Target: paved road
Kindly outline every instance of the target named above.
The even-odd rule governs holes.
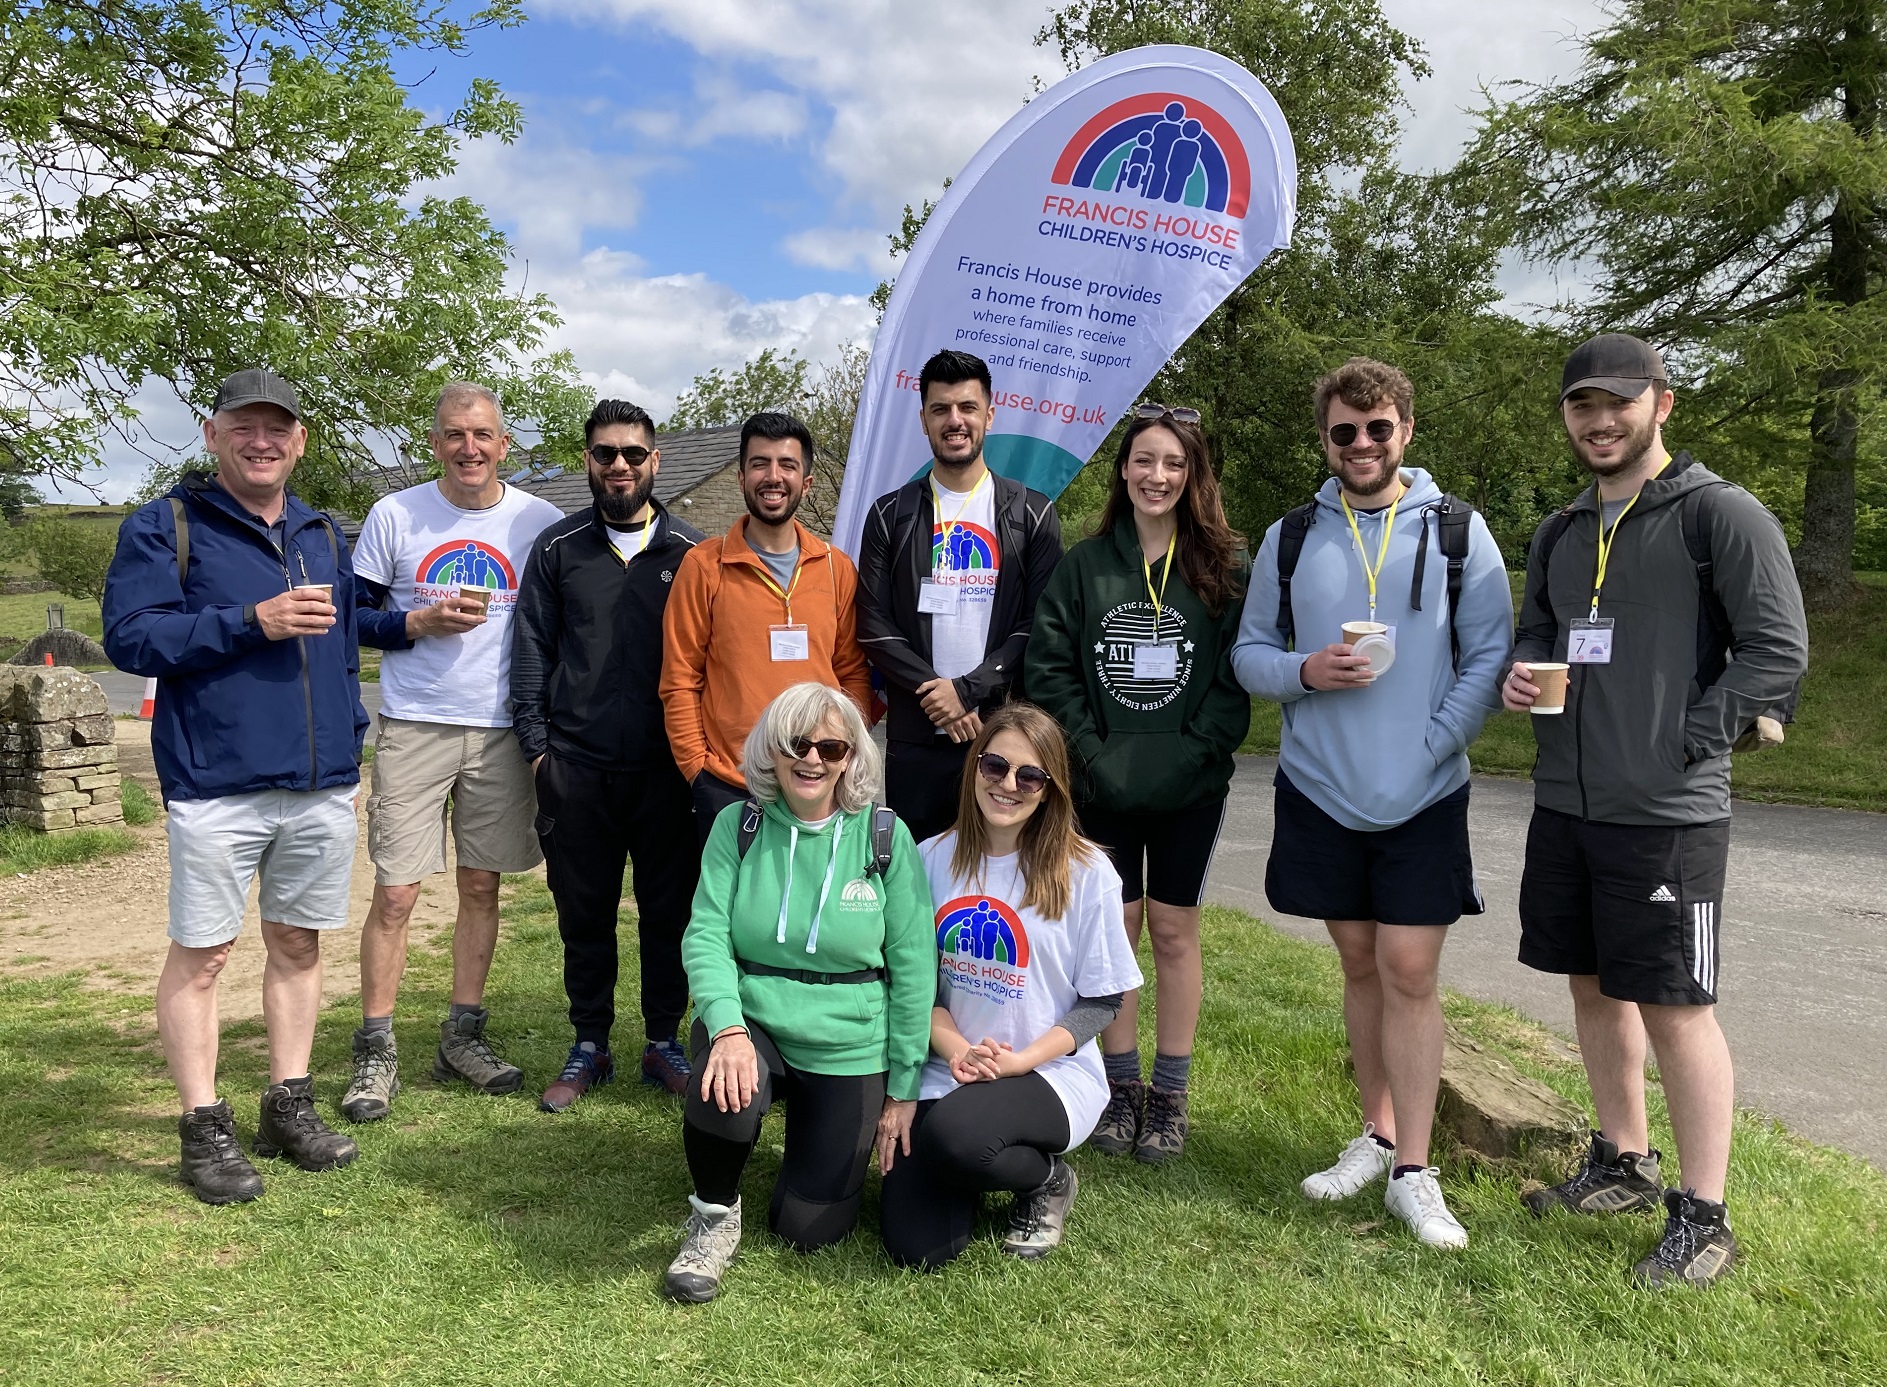
[[[1887,815],[1739,802],[1735,805],[1732,850],[1721,931],[1723,995],[1719,1013],[1737,1065],[1739,1103],[1770,1113],[1804,1136],[1859,1154],[1887,1172],[1887,991]],[[1532,786],[1520,780],[1476,778],[1471,794],[1470,821],[1478,877],[1490,908],[1454,928],[1441,964],[1444,984],[1479,999],[1507,1004],[1571,1037],[1573,1013],[1563,982],[1522,967],[1515,959],[1519,930],[1516,906]],[[1273,758],[1242,758],[1208,891],[1209,900],[1262,914],[1291,934],[1328,943],[1321,922],[1275,915],[1263,898],[1263,876],[1271,835]]]

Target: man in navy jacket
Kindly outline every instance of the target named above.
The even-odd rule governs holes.
[[[308,438],[295,389],[269,371],[251,369],[225,380],[204,427],[205,448],[218,463],[213,474],[188,474],[167,496],[135,511],[121,527],[102,602],[106,650],[118,668],[158,679],[151,742],[168,815],[170,948],[157,986],[157,1019],[166,1059],[181,1098],[182,1177],[206,1203],[229,1203],[257,1198],[263,1183],[235,1140],[231,1107],[216,1094],[217,979],[242,924],[247,891],[258,875],[266,960],[262,998],[270,1045],[270,1084],[262,1099],[255,1154],[287,1157],[306,1170],[328,1170],[355,1159],[356,1143],[329,1130],[314,1111],[309,1061],[320,998],[319,932],[347,924],[362,740],[367,720],[359,698],[354,583],[348,552],[332,520],[286,493],[287,482]]]

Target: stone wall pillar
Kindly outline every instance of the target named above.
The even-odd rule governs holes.
[[[115,742],[115,726],[104,691],[93,679],[69,667],[0,667],[0,801],[6,820],[49,832],[122,822],[121,781]]]

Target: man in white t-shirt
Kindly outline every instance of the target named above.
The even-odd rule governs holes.
[[[399,1088],[392,1016],[406,959],[408,923],[423,877],[444,871],[448,804],[457,860],[458,907],[453,940],[453,986],[432,1073],[437,1080],[463,1079],[485,1093],[510,1093],[522,1086],[522,1071],[498,1058],[484,1037],[487,1014],[481,1002],[498,932],[498,891],[501,873],[527,871],[543,859],[533,828],[536,806],[531,774],[512,731],[509,696],[510,628],[525,560],[538,533],[563,517],[556,506],[506,484],[500,477],[509,442],[498,398],[485,387],[457,381],[441,391],[429,440],[442,477],[384,497],[369,512],[355,549],[361,642],[381,649],[381,705],[369,811],[369,850],[376,882],[361,942],[363,1024],[353,1037],[354,1080],[342,1102],[343,1114],[358,1123],[384,1118]]]
[[[920,421],[933,458],[929,472],[875,502],[864,523],[859,552],[858,633],[867,657],[885,680],[887,702],[886,799],[920,841],[946,830],[955,819],[965,757],[985,715],[1005,702],[1026,650],[1037,602],[1062,554],[1059,522],[1050,499],[988,469],[982,447],[994,415],[989,370],[979,357],[948,349],[932,356],[919,373]]]

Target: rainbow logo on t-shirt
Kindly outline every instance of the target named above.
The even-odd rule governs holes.
[[[996,537],[984,527],[965,521],[949,523],[949,535],[945,536],[945,525],[939,521],[933,528],[932,570],[946,570],[962,573],[995,570],[998,566],[998,550]]]
[[[453,539],[433,549],[419,564],[415,582],[421,586],[454,588],[460,586],[486,587],[500,591],[514,591],[518,585],[515,570],[504,554],[491,545],[475,539]]]
[[[1004,902],[985,896],[966,896],[949,901],[939,908],[935,916],[939,951],[947,956],[1004,964],[1017,969],[1028,966],[1030,950],[1026,933],[1018,914]]]

